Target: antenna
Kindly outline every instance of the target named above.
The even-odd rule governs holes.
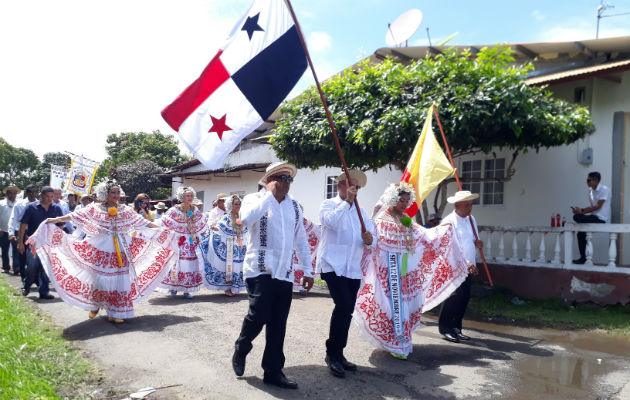
[[[402,14],[391,24],[388,23],[388,29],[386,33],[385,40],[388,45],[396,48],[404,42],[406,47],[407,43],[407,40],[415,33],[422,23],[423,13],[418,9],[411,9]]]

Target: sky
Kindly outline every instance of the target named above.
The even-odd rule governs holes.
[[[160,111],[196,79],[221,46],[234,25],[250,4],[248,0],[0,0],[0,136],[12,145],[33,150],[40,158],[44,153],[67,151],[100,161],[106,157],[106,136],[113,133],[158,131],[176,134],[161,118]],[[318,76],[322,80],[385,46],[386,26],[407,10],[415,8],[422,10],[423,20],[419,29],[409,40],[409,45],[428,45],[427,27],[434,45],[457,31],[449,45],[473,45],[595,39],[597,0],[531,0],[527,1],[455,0],[428,1],[392,0],[291,0],[305,36]],[[599,38],[630,35],[630,14],[600,19]],[[628,1],[608,0],[614,7],[606,10],[603,16],[630,12]],[[308,69],[290,96],[294,96],[314,82]]]

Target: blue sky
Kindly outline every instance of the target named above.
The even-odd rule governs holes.
[[[0,136],[15,146],[33,149],[40,157],[44,152],[68,150],[101,161],[105,156],[105,137],[111,133],[160,130],[165,133],[174,133],[160,117],[160,111],[197,77],[221,45],[238,17],[247,9],[250,0],[55,0],[0,2],[0,50],[4,56],[0,68]],[[424,15],[421,27],[409,41],[409,45],[427,45],[427,26],[434,44],[454,33],[460,32],[450,43],[461,45],[594,39],[598,0],[515,1],[293,0],[293,5],[305,34],[319,77],[323,79],[385,46],[386,26],[407,9],[420,8]],[[599,38],[630,35],[630,15],[601,19]],[[614,7],[605,12],[610,15],[630,11],[628,1],[608,0]],[[294,93],[314,82],[309,74],[304,76]]]

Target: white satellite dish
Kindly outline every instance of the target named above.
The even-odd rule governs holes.
[[[406,42],[417,30],[421,26],[423,15],[420,9],[411,9],[400,15],[393,23],[389,24],[385,39],[387,44],[394,47]]]

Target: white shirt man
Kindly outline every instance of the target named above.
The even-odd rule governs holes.
[[[53,195],[53,203],[61,208],[62,212],[62,217],[70,213],[70,209],[68,203],[62,200],[62,190],[59,188],[54,188]],[[68,233],[74,232],[74,226],[70,222],[66,222],[64,227]]]
[[[310,252],[300,207],[288,194],[289,189],[297,170],[293,164],[279,162],[270,164],[259,184],[266,186],[260,192],[248,195],[242,200],[241,221],[250,229],[243,269],[247,291],[249,296],[249,311],[243,322],[240,334],[235,344],[235,349],[232,359],[233,370],[238,377],[244,374],[246,356],[251,351],[252,343],[266,324],[266,343],[262,363],[264,374],[263,382],[285,388],[297,389],[297,383],[288,379],[283,373],[284,361],[283,347],[287,319],[292,298],[293,276],[293,253],[295,249],[301,265],[298,267],[304,271],[303,286],[308,291],[312,288],[313,282]]]
[[[601,221],[608,222],[610,221],[611,209],[611,194],[610,189],[606,186],[600,183],[598,183],[595,189],[590,188],[589,193],[589,200],[590,206],[594,208],[602,201],[604,202],[599,208],[591,212],[591,215],[598,217]]]
[[[460,249],[469,264],[469,271],[473,274],[477,275],[476,260],[476,250],[483,247],[482,241],[476,239],[470,221],[472,220],[476,232],[478,232],[476,222],[471,215],[474,200],[478,198],[479,194],[473,194],[469,191],[460,191],[446,200],[453,205],[456,209],[442,220],[441,224],[452,224]],[[439,331],[447,341],[457,343],[461,340],[470,340],[469,336],[462,334],[462,320],[465,313],[470,296],[471,279],[469,275],[468,277],[449,298],[444,301],[439,315]]]
[[[20,264],[17,249],[17,244],[15,240],[10,240],[9,226],[11,214],[16,203],[16,197],[21,191],[17,186],[11,185],[3,188],[3,194],[6,195],[6,199],[0,200],[0,246],[2,254],[2,268],[4,272],[10,272],[11,266],[9,254],[9,249],[12,248],[13,262],[13,269],[15,274],[18,274],[20,269]]]
[[[608,187],[600,183],[601,174],[595,171],[589,173],[586,180],[587,186],[590,188],[588,197],[590,206],[585,208],[573,207],[573,218],[576,223],[606,223],[610,221],[611,211],[611,203],[610,205],[611,194]],[[580,258],[572,261],[576,264],[584,264],[586,261],[586,232],[577,232],[578,249],[580,253]]]
[[[326,342],[326,355],[325,360],[332,374],[337,377],[345,377],[345,371],[353,371],[357,369],[356,365],[346,360],[343,351],[347,344],[348,332],[362,276],[361,261],[365,247],[374,246],[375,228],[364,209],[359,208],[367,231],[362,232],[355,201],[358,189],[366,185],[367,179],[364,173],[358,170],[349,170],[349,180],[344,173],[337,177],[339,196],[324,201],[320,208],[320,217],[322,232],[318,248],[317,262],[316,266],[327,285],[335,305],[330,322],[329,337]]]
[[[216,205],[208,213],[208,221],[207,223],[209,227],[215,226],[217,222],[226,214],[225,207],[225,201],[228,197],[228,194],[224,193],[218,193],[216,201]]]

